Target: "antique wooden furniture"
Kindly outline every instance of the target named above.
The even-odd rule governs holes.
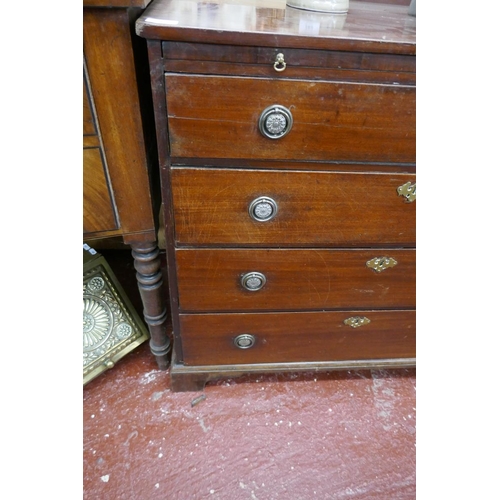
[[[139,287],[144,307],[144,317],[151,335],[150,346],[160,368],[165,369],[169,366],[170,341],[167,331],[167,314],[162,288],[163,284],[156,235],[154,196],[150,187],[157,185],[157,154],[152,113],[151,91],[145,41],[134,34],[134,23],[150,0],[83,0],[83,23],[84,60],[83,95],[83,240],[88,241],[103,237],[120,236],[132,248]]]
[[[351,1],[348,15],[314,13],[283,6],[271,8],[256,0],[202,2],[195,0],[155,0],[136,23],[137,33],[148,40],[166,225],[167,249],[174,341],[171,381],[172,390],[198,390],[210,379],[247,373],[413,366],[415,362],[415,251],[416,239],[415,216],[415,127],[416,63],[415,18],[408,15],[408,5]]]

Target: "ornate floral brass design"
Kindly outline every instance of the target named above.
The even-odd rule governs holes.
[[[121,287],[106,261],[101,255],[88,262],[84,262],[83,283],[83,381],[84,385],[106,370],[113,367],[118,360],[149,338],[149,333]]]
[[[113,315],[108,305],[104,301],[97,297],[84,294],[83,297],[83,349],[85,353],[96,349],[108,339],[113,329]]]
[[[406,200],[407,203],[410,203],[416,200],[416,183],[406,182],[406,183],[398,187],[397,190],[399,196],[403,196]]]
[[[398,263],[395,259],[388,257],[376,257],[366,262],[366,266],[370,268],[379,273],[388,268],[394,267]]]
[[[369,319],[365,317],[355,316],[357,317],[351,317],[345,320],[344,321],[344,325],[345,324],[352,327],[353,328],[357,328],[366,324],[371,323]]]

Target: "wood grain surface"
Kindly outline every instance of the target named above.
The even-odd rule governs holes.
[[[216,250],[177,250],[176,255],[178,274],[179,298],[181,311],[230,311],[368,308],[415,308],[415,250],[288,250],[276,249]],[[241,284],[242,275],[251,272],[261,272],[267,280],[262,290],[248,291]],[[379,273],[366,266],[367,261],[380,256],[392,257],[398,264]]]
[[[416,18],[408,15],[408,6],[370,3],[351,0],[348,14],[341,29],[332,20],[332,15],[287,7],[284,1],[280,8],[266,8],[265,3],[252,1],[231,2],[222,0],[212,3],[208,3],[201,0],[158,0],[151,4],[137,23],[136,30],[139,35],[151,39],[199,42],[222,43],[234,45],[252,45],[284,48],[289,47],[335,50],[356,50],[365,52],[382,53],[415,54],[416,48]]]
[[[270,313],[180,315],[184,361],[185,365],[296,362],[389,358],[415,358],[415,311],[344,311],[336,312]],[[240,334],[253,334],[256,339],[255,345],[248,349],[241,349],[234,346],[233,339]],[[353,328],[344,324],[344,320],[352,316],[364,316],[370,319],[370,323],[358,328]]]
[[[404,86],[287,80],[166,74],[167,105],[171,154],[174,157],[238,158],[345,161],[414,162],[416,130],[415,87]],[[270,139],[262,135],[258,128],[259,117],[266,108],[276,104],[282,105],[290,111],[293,117],[293,126],[287,135],[279,139]],[[393,119],[396,112],[399,119]]]
[[[105,174],[100,148],[87,148],[83,150],[83,231],[90,233],[98,231],[112,230],[117,228],[112,202]]]
[[[416,178],[410,174],[376,174],[216,169],[200,169],[174,168],[172,172],[173,207],[175,219],[175,236],[177,244],[213,246],[219,245],[302,246],[319,247],[324,246],[414,246],[416,237],[415,217],[416,213],[416,202],[408,203],[397,193],[397,187]],[[261,196],[268,196],[274,199],[278,207],[277,217],[267,222],[256,222],[249,215],[248,208],[251,202]]]
[[[83,31],[84,51],[103,144],[106,154],[107,167],[112,181],[116,204],[119,214],[120,228],[123,233],[135,233],[149,231],[154,235],[154,223],[150,191],[148,169],[136,79],[135,66],[131,38],[129,13],[124,9],[101,9],[85,8],[83,15]]]
[[[194,69],[197,74],[230,75],[236,72],[242,76],[268,77],[278,79],[304,79],[349,81],[415,85],[416,57],[411,55],[381,54],[287,48],[288,49],[261,47],[220,45],[205,43],[171,42],[167,41],[162,43],[165,72],[192,73]],[[274,67],[278,53],[282,53],[287,66],[283,72],[277,72]]]

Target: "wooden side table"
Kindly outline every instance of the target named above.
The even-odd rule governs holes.
[[[83,27],[84,57],[83,96],[83,241],[90,241],[95,239],[120,236],[132,250],[139,288],[144,307],[144,318],[151,334],[150,347],[161,369],[168,368],[171,344],[167,329],[167,312],[163,295],[163,286],[156,232],[159,194],[154,192],[158,174],[154,122],[152,115],[151,92],[145,41],[134,35],[134,23],[150,0],[83,0]]]

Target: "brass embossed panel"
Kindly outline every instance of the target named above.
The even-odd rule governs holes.
[[[149,338],[149,334],[145,326],[137,314],[111,269],[104,258],[98,254],[94,258],[84,263],[83,274],[83,381],[84,385],[108,369],[113,367],[117,361]]]

